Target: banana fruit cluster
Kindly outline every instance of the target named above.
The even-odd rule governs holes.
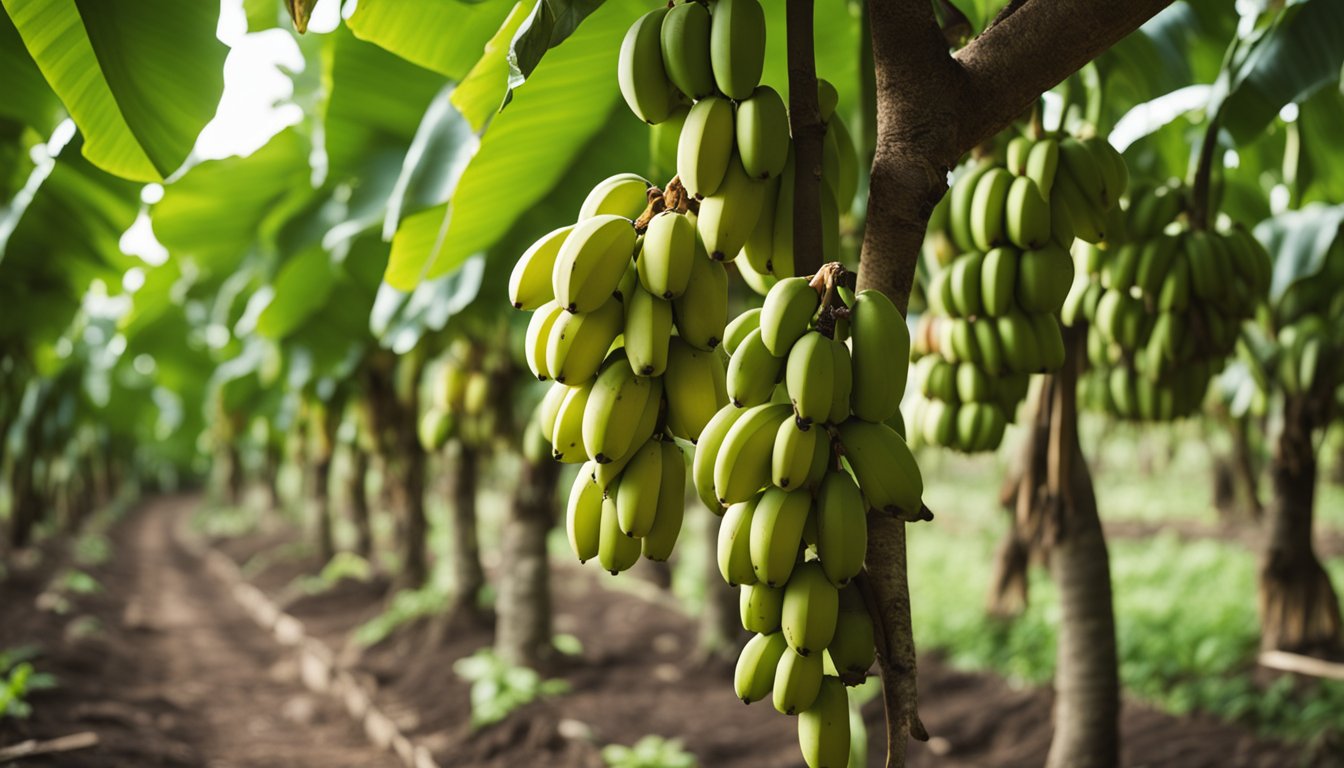
[[[709,258],[696,232],[695,214],[673,206],[652,217],[641,235],[635,225],[660,190],[636,174],[620,174],[600,182],[583,202],[577,222],[544,235],[520,257],[511,276],[509,294],[515,308],[534,311],[526,333],[524,355],[533,374],[541,381],[553,380],[538,408],[536,422],[556,461],[583,464],[570,493],[566,531],[580,561],[597,558],[604,569],[616,573],[630,568],[642,557],[666,561],[673,549],[683,521],[686,459],[676,439],[695,442],[708,421],[726,401],[724,361],[719,347],[727,320],[727,275],[723,266]]]
[[[1268,292],[1272,266],[1267,252],[1249,232],[1237,225],[1221,231],[1193,229],[1185,217],[1185,194],[1178,184],[1138,188],[1128,202],[1123,224],[1130,238],[1124,244],[1103,250],[1082,245],[1074,250],[1079,273],[1061,314],[1067,324],[1088,323],[1088,356],[1092,369],[1080,384],[1080,397],[1095,408],[1127,420],[1164,421],[1190,416],[1201,408],[1209,383],[1234,351],[1242,324],[1253,316]]]
[[[711,4],[690,0],[649,11],[629,28],[617,61],[621,93],[634,115],[656,127],[655,148],[668,145],[679,180],[700,203],[696,227],[710,257],[718,262],[733,262],[749,286],[763,296],[778,279],[794,275],[793,232],[794,161],[787,108],[779,92],[760,83],[764,60],[765,22],[760,0],[715,0]],[[860,180],[857,153],[850,133],[835,111],[838,95],[832,85],[819,80],[819,107],[826,130],[823,142],[823,262],[838,260],[840,214],[851,206]]]
[[[768,290],[762,308],[744,313],[730,325],[724,344],[730,354],[726,388],[730,402],[717,412],[702,432],[692,467],[692,480],[705,505],[723,517],[719,530],[718,563],[724,580],[741,588],[742,625],[756,634],[740,654],[735,680],[737,693],[746,703],[769,697],[780,712],[799,716],[799,741],[809,766],[846,765],[849,746],[846,684],[859,684],[874,658],[874,627],[852,581],[865,566],[868,512],[919,519],[922,477],[900,433],[899,406],[907,376],[909,335],[903,316],[881,292],[822,288],[811,278],[785,277]]]
[[[932,216],[925,246],[925,263],[933,270],[926,289],[928,308],[916,330],[913,348],[920,394],[912,403],[911,422],[919,440],[966,453],[996,450],[1027,391],[1030,374],[1059,369],[1066,353],[1057,316],[1074,281],[1074,265],[1070,250],[1075,238],[1102,243],[1112,227],[1128,175],[1120,155],[1104,140],[1016,136],[1008,142],[1004,160],[981,162],[963,171]]]
[[[1344,294],[1337,289],[1344,281],[1344,238],[1337,238],[1327,252],[1321,271],[1309,277],[1292,282],[1275,303],[1271,317],[1274,341],[1272,358],[1266,361],[1254,359],[1254,351],[1244,344],[1238,344],[1239,356],[1247,360],[1249,369],[1263,379],[1257,383],[1262,391],[1271,391],[1270,375],[1289,396],[1332,391],[1338,387],[1344,367],[1339,361],[1344,345]]]
[[[435,452],[442,449],[450,439],[458,438],[473,442],[484,442],[494,433],[493,410],[488,408],[490,382],[488,373],[479,365],[470,364],[476,357],[465,344],[455,344],[436,365],[429,368],[430,382],[430,398],[418,421],[417,432],[422,448],[428,452]]]

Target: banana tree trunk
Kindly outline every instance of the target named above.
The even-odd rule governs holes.
[[[372,559],[373,549],[370,508],[366,483],[369,472],[370,462],[369,453],[355,446],[351,452],[351,464],[347,477],[347,493],[351,515],[356,531],[356,552],[365,559]]]
[[[335,553],[335,548],[330,500],[330,478],[332,461],[330,455],[314,462],[312,471],[313,495],[313,510],[319,556],[324,564],[330,561]]]
[[[480,464],[480,449],[463,441],[457,441],[458,449],[450,469],[452,487],[450,516],[452,528],[450,557],[454,576],[455,600],[454,612],[476,619],[484,618],[479,603],[480,592],[486,583],[481,563],[477,523],[477,499]]]
[[[540,668],[551,656],[552,614],[546,541],[548,533],[556,520],[555,496],[560,464],[544,457],[539,461],[525,463],[503,533],[502,560],[508,565],[500,571],[495,644],[497,653],[511,664]]]
[[[402,522],[399,540],[402,558],[402,572],[399,579],[399,586],[416,590],[425,583],[428,577],[428,564],[426,555],[427,523],[425,508],[425,481],[427,457],[411,431],[402,456],[402,494]]]
[[[241,503],[243,499],[244,476],[241,455],[236,443],[231,441],[225,450],[225,454],[227,462],[227,468],[225,478],[225,485],[228,503],[235,506]]]
[[[1223,520],[1260,520],[1263,514],[1263,507],[1259,498],[1257,483],[1258,475],[1250,442],[1250,430],[1249,419],[1245,417],[1228,417],[1224,420],[1232,440],[1232,447],[1229,456],[1216,458],[1214,468],[1214,504]]]
[[[1312,437],[1318,425],[1318,412],[1309,396],[1290,396],[1285,399],[1283,424],[1272,461],[1271,472],[1275,498],[1269,509],[1267,545],[1260,564],[1259,595],[1263,648],[1307,652],[1339,650],[1344,639],[1338,598],[1313,549],[1312,536],[1317,463]]]
[[[31,541],[32,529],[36,519],[39,502],[36,492],[33,474],[34,470],[32,457],[22,457],[16,461],[12,470],[11,483],[11,506],[9,532],[9,543],[12,548],[17,549],[27,546]]]

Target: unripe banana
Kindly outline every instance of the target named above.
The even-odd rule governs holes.
[[[533,310],[554,299],[553,278],[554,265],[561,247],[573,227],[572,225],[557,229],[543,236],[525,251],[515,265],[510,277],[509,290],[510,301],[516,309]]]
[[[1128,182],[1128,170],[1120,153],[1104,137],[1094,136],[1080,141],[1094,157],[1101,172],[1106,193],[1105,203],[1108,208],[1114,206],[1125,192]]]
[[[622,173],[607,178],[597,184],[587,195],[581,206],[578,217],[580,221],[600,215],[617,215],[630,220],[638,218],[648,205],[648,191],[651,186],[650,182],[637,174],[629,173]]]
[[[815,702],[818,696],[824,674],[823,653],[818,653],[802,656],[790,648],[786,647],[780,658],[775,675],[773,691],[773,703],[777,711],[787,715],[795,715],[810,708]]]
[[[851,401],[854,373],[849,349],[843,341],[838,340],[839,331],[837,327],[837,339],[828,339],[826,344],[830,349],[833,357],[832,376],[832,402],[826,421],[833,424],[841,423],[849,417],[851,410]]]
[[[734,354],[741,344],[752,331],[759,329],[761,308],[752,308],[741,313],[726,325],[722,348],[730,356]]]
[[[850,340],[853,380],[850,402],[852,413],[862,419],[874,422],[884,421],[897,412],[906,386],[910,353],[910,334],[904,319],[891,300],[879,291],[865,290],[858,292],[850,309],[851,332]]]
[[[585,410],[592,391],[592,382],[584,385],[568,388],[567,393],[558,410],[551,438],[554,459],[563,463],[579,463],[589,459],[584,450],[582,438],[582,427]]]
[[[622,472],[617,497],[617,518],[619,527],[626,535],[636,538],[644,538],[652,529],[656,518],[662,473],[662,459],[663,455],[659,441],[649,440],[633,452],[633,457]]]
[[[834,141],[839,164],[838,168],[835,199],[839,213],[848,211],[851,207],[858,188],[859,176],[859,164],[857,150],[850,132],[843,120],[836,118],[828,121],[826,138],[829,142]]]
[[[998,336],[1007,366],[1015,373],[1039,373],[1043,367],[1041,355],[1030,323],[1024,314],[1018,311],[1013,311],[996,319]]]
[[[812,478],[818,452],[829,458],[830,446],[828,436],[824,429],[817,427],[805,429],[800,428],[796,420],[786,419],[779,426],[772,451],[772,482],[778,487],[790,491],[800,488],[812,486],[822,478]],[[822,468],[827,465],[824,457],[821,462]]]
[[[614,341],[621,331],[624,319],[621,302],[610,297],[605,304],[593,312],[579,314],[563,312],[554,322],[550,330],[546,351],[546,369],[556,381],[572,386],[583,384],[593,378]]]
[[[835,382],[835,357],[830,346],[831,341],[818,332],[813,331],[804,334],[790,349],[785,372],[785,382],[795,414],[801,423],[820,423],[828,420],[832,408]]]
[[[974,363],[964,362],[956,365],[956,382],[957,400],[961,402],[986,402],[994,398],[989,378],[981,368]]]
[[[558,319],[567,314],[558,302],[550,301],[545,303],[535,311],[529,321],[525,339],[524,355],[529,369],[539,380],[544,381],[551,377],[551,372],[547,364],[547,350],[552,329]]]
[[[727,370],[727,393],[730,401],[739,408],[762,404],[769,400],[783,372],[785,360],[774,356],[765,348],[759,328],[750,332],[730,358]]]
[[[695,443],[699,439],[707,423],[728,402],[725,384],[724,368],[718,353],[693,348],[678,337],[673,337],[669,342],[668,361],[664,377],[665,382],[664,393],[667,399],[667,429],[675,436]]]
[[[872,619],[860,597],[846,594],[855,591],[857,587],[851,586],[840,591],[840,610],[838,614],[835,636],[827,649],[827,654],[842,680],[861,682],[875,660],[875,633]]]
[[[792,416],[789,406],[774,404],[765,404],[746,409],[744,415],[733,424],[724,438],[715,458],[713,475],[715,496],[724,505],[747,500],[771,482],[771,463],[774,439],[781,421]]]
[[[845,768],[849,764],[851,743],[849,699],[845,686],[835,677],[825,676],[822,681],[814,705],[799,713],[798,728],[799,745],[807,768]]]
[[[591,477],[592,469],[585,464],[576,476],[569,498],[566,511],[566,531],[572,550],[581,563],[598,556],[602,513],[602,493]]]
[[[782,280],[794,276],[794,266],[793,231],[795,218],[794,209],[794,191],[796,179],[796,164],[793,150],[790,146],[785,165],[779,177],[779,184],[775,199],[775,207],[772,219],[769,265],[771,274]],[[759,263],[759,256],[753,262],[753,266]]]
[[[757,584],[757,577],[752,567],[750,552],[750,543],[752,523],[758,499],[753,497],[749,500],[732,504],[723,515],[718,534],[717,545],[717,561],[722,578],[731,586]]]
[[[1005,205],[1006,225],[1007,238],[1015,245],[1023,249],[1044,247],[1050,240],[1052,233],[1049,203],[1032,179],[1020,176],[1012,181]]]
[[[961,252],[977,250],[975,239],[972,230],[974,196],[980,180],[993,168],[987,164],[982,164],[964,170],[954,182],[949,192],[949,221],[953,241]]]
[[[740,102],[737,107],[735,126],[736,144],[746,174],[753,179],[768,179],[776,177],[782,173],[789,154],[790,138],[787,110],[782,99],[776,91],[768,86],[758,86],[747,99]]]
[[[1032,145],[1027,157],[1026,166],[1024,176],[1033,180],[1043,198],[1048,200],[1051,192],[1058,167],[1059,159],[1059,149],[1057,141],[1051,138],[1043,138]]]
[[[760,327],[762,339],[770,353],[778,358],[787,356],[797,340],[804,335],[820,305],[820,296],[805,277],[791,277],[780,280],[765,297],[760,318]]]
[[[716,191],[702,199],[697,217],[697,229],[705,248],[711,259],[722,262],[734,260],[752,233],[758,221],[765,200],[766,184],[748,176],[737,156],[733,156],[729,161],[723,178]]]
[[[619,349],[608,358],[593,385],[593,390],[584,411],[582,434],[585,453],[601,465],[625,457],[638,445],[633,442],[648,400],[661,397],[662,380],[636,376],[632,370],[625,352]]]
[[[761,634],[776,632],[780,627],[781,614],[783,601],[783,589],[768,586],[759,582],[754,585],[741,586],[739,603],[741,622],[744,629]]]
[[[624,341],[630,365],[638,376],[662,376],[667,367],[669,342],[672,334],[672,308],[670,302],[655,297],[637,286],[624,303],[625,312]]]
[[[976,183],[976,187],[971,202],[971,213],[970,228],[975,249],[984,252],[1007,243],[1007,235],[1005,225],[1005,206],[1013,177],[1005,168],[995,167],[985,173]]]
[[[838,105],[839,95],[835,85],[823,78],[818,78],[818,109],[822,123],[828,123],[833,115]]]
[[[770,284],[763,290],[756,291],[764,296],[777,279],[773,269],[775,219],[782,177],[777,176],[768,180],[759,217],[740,254],[746,264],[738,263],[738,267],[746,280],[752,272],[762,277],[756,282],[765,282],[765,278],[771,278]]]
[[[417,424],[417,436],[422,449],[431,453],[439,450],[446,444],[452,424],[453,417],[445,411],[436,407],[431,407],[422,414]]]
[[[730,98],[739,101],[749,98],[760,81],[764,60],[766,29],[764,12],[758,0],[717,0],[713,10],[710,35],[710,55],[714,80],[719,90]]]
[[[557,301],[570,312],[579,313],[591,312],[605,303],[616,290],[631,259],[635,244],[636,234],[630,220],[614,214],[603,214],[578,222],[565,239],[557,255],[552,274],[553,290]]]
[[[1051,195],[1052,227],[1056,218],[1066,215],[1070,223],[1073,236],[1090,243],[1097,243],[1106,239],[1106,227],[1100,208],[1095,207],[1091,198],[1079,186],[1074,176],[1067,172],[1062,172],[1057,174]],[[1067,209],[1068,214],[1061,214],[1061,207]],[[1061,239],[1058,232],[1055,239]]]
[[[984,255],[972,250],[956,259],[949,270],[948,283],[951,292],[953,316],[960,317],[973,317],[982,314],[982,300],[981,273]]]
[[[801,656],[820,655],[833,639],[838,615],[838,593],[836,587],[828,580],[820,563],[816,561],[809,561],[796,566],[786,585],[781,616],[781,629],[790,648]]]
[[[598,554],[598,561],[602,568],[614,575],[630,568],[637,562],[640,556],[641,548],[639,541],[628,536],[619,529],[616,497],[609,494],[602,502]]]
[[[698,245],[686,290],[673,301],[674,320],[680,336],[687,343],[702,350],[711,350],[720,343],[727,323],[727,274],[722,264],[709,259],[702,248]]]
[[[1065,349],[1060,327],[1053,314],[1038,314],[1030,317],[1034,333],[1041,356],[1042,366],[1047,370],[1052,371],[1057,370],[1063,366],[1065,358]]]
[[[858,487],[847,472],[831,471],[825,475],[818,492],[816,506],[817,532],[817,552],[825,576],[837,587],[844,587],[862,570],[867,547],[866,508]]]
[[[711,15],[703,4],[688,2],[672,7],[662,21],[660,32],[661,54],[666,75],[673,85],[689,98],[698,101],[714,93],[714,78],[711,66],[710,47]]]
[[[1065,174],[1073,180],[1093,210],[1100,212],[1110,207],[1112,200],[1108,192],[1101,168],[1095,155],[1079,140],[1072,138],[1064,138],[1059,142],[1060,164]]]
[[[694,196],[704,198],[717,192],[728,168],[735,142],[734,115],[732,103],[724,98],[712,96],[697,101],[688,114],[678,144],[678,174],[683,185]]]
[[[639,282],[649,294],[666,299],[674,299],[685,291],[690,278],[696,253],[696,226],[693,217],[672,211],[664,211],[653,218],[647,227],[636,265]]]
[[[537,408],[537,420],[541,428],[542,436],[549,442],[554,432],[554,426],[560,406],[569,390],[566,386],[557,383],[549,386]]]
[[[746,414],[746,410],[727,405],[721,408],[708,422],[701,433],[692,460],[692,480],[703,503],[716,514],[722,514],[723,505],[719,501],[714,489],[714,469],[718,453],[727,434],[737,420]]]
[[[1053,243],[1037,250],[1023,252],[1018,260],[1016,296],[1018,305],[1027,313],[1057,313],[1072,285],[1074,274],[1074,262],[1067,251]]]
[[[642,541],[642,553],[645,558],[655,561],[665,561],[671,556],[683,524],[685,508],[685,485],[686,473],[685,458],[680,447],[672,440],[658,441],[662,452],[660,488],[657,503],[657,510],[653,525]]]
[[[661,27],[669,8],[661,7],[644,14],[630,27],[622,43],[618,59],[618,83],[622,94],[631,111],[641,120],[651,125],[660,123],[667,119],[673,104],[672,85],[664,68],[661,41]]]
[[[805,491],[790,492],[772,486],[761,495],[754,512],[750,534],[750,557],[757,581],[772,587],[780,587],[790,580],[802,545],[803,529],[807,521],[812,504],[811,494]]]
[[[839,426],[839,433],[845,456],[871,508],[896,514],[906,519],[912,519],[920,512],[923,487],[920,472],[904,440],[895,431],[883,424],[874,424],[860,420],[851,420]]]
[[[735,670],[734,679],[735,693],[743,702],[749,704],[771,695],[781,657],[789,650],[780,632],[773,632],[769,634],[759,634],[751,638],[745,645],[740,653]]]

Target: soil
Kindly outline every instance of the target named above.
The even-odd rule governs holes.
[[[0,724],[0,743],[94,729],[104,741],[99,748],[30,765],[382,766],[391,758],[372,751],[335,706],[304,692],[280,650],[176,544],[169,532],[192,502],[180,497],[152,502],[115,534],[118,556],[99,576],[108,591],[80,601],[80,611],[97,615],[105,627],[93,640],[64,641],[61,621],[31,608],[34,582],[15,579],[0,585],[0,647],[35,641],[50,651],[39,665],[62,676],[62,689],[34,696],[35,717],[19,726]],[[442,766],[600,768],[599,745],[633,742],[650,733],[679,738],[704,768],[795,768],[800,766],[793,720],[776,713],[766,702],[745,708],[732,694],[731,668],[689,663],[695,647],[695,622],[666,604],[604,587],[615,577],[561,563],[553,567],[556,631],[575,635],[583,645],[580,656],[562,658],[548,674],[568,681],[570,693],[526,705],[498,724],[472,729],[469,687],[452,672],[453,662],[491,643],[491,629],[463,621],[414,622],[371,649],[360,651],[348,640],[353,630],[386,606],[387,582],[342,582],[329,592],[308,597],[294,590],[295,576],[316,571],[314,561],[292,556],[268,558],[269,566],[249,569],[253,583],[276,598],[378,689],[379,704],[415,740],[429,746]],[[911,766],[1035,766],[1043,764],[1050,737],[1050,691],[1014,688],[995,676],[957,672],[928,654],[920,664],[921,714],[934,740],[909,749]],[[1126,702],[1122,720],[1126,766],[1338,766],[1343,762],[1255,739],[1243,729],[1200,716],[1175,718]],[[294,540],[292,533],[276,530],[220,544],[240,564]],[[880,701],[864,707],[871,738],[869,765],[882,765]]]

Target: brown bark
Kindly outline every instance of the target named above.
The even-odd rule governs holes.
[[[316,541],[320,559],[324,564],[330,561],[335,553],[330,495],[330,477],[332,460],[329,456],[315,460],[312,465],[312,480],[313,512],[315,519]]]
[[[265,458],[264,479],[270,511],[275,512],[280,511],[284,506],[279,484],[279,477],[282,464],[282,454],[281,445],[274,441],[268,441],[265,447]]]
[[[13,464],[11,479],[11,505],[8,536],[10,546],[14,549],[21,549],[31,542],[33,524],[36,522],[39,503],[35,489],[33,460],[31,456],[20,456]]]
[[[1268,513],[1268,537],[1260,568],[1259,603],[1262,625],[1261,648],[1305,652],[1337,653],[1344,644],[1340,607],[1337,596],[1313,549],[1312,534],[1317,466],[1313,434],[1320,425],[1324,409],[1308,395],[1290,395],[1285,398],[1283,425],[1277,443],[1270,470],[1275,496]]]
[[[399,588],[417,589],[425,583],[428,577],[428,564],[426,554],[426,547],[428,528],[425,510],[425,479],[427,458],[412,430],[409,434],[410,440],[403,440],[401,486],[403,494],[402,504],[401,531],[399,542],[402,565],[402,571],[397,580]]]
[[[511,664],[539,668],[552,656],[551,600],[546,542],[548,533],[555,522],[555,501],[559,464],[544,456],[540,462],[525,462],[504,530],[501,544],[502,558],[507,567],[501,569],[498,588],[495,647],[498,654]]]
[[[1231,520],[1260,520],[1263,514],[1263,506],[1259,498],[1257,478],[1258,474],[1250,441],[1250,426],[1248,417],[1228,417],[1223,420],[1228,428],[1232,441],[1231,455],[1215,459],[1215,505],[1222,517]]]
[[[367,487],[367,478],[369,473],[370,457],[367,452],[356,446],[351,449],[351,463],[347,477],[346,491],[352,520],[356,531],[356,552],[365,559],[371,559],[373,555],[373,545],[370,508]]]
[[[485,618],[479,602],[480,593],[486,583],[480,559],[480,551],[477,527],[477,497],[480,466],[480,448],[457,440],[458,448],[450,469],[452,492],[450,516],[451,522],[451,551],[449,555],[454,576],[455,602],[455,613],[462,613],[474,619]]]
[[[789,95],[789,115],[795,163],[794,208],[793,214],[795,274],[813,275],[822,265],[821,197],[822,171],[822,146],[825,130],[819,111],[817,79],[815,71],[813,29],[813,0],[786,0]]]
[[[241,455],[236,442],[230,441],[224,450],[227,463],[225,478],[226,501],[233,506],[239,505],[243,499],[244,476]]]

